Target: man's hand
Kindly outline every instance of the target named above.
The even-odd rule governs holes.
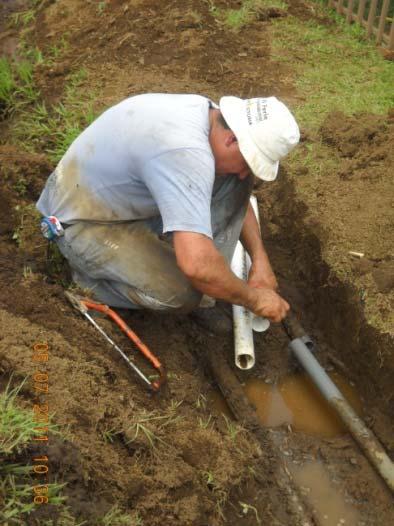
[[[253,287],[234,275],[223,256],[217,250],[212,240],[201,234],[177,231],[174,235],[174,247],[179,268],[186,276],[197,290],[209,296],[235,304],[244,306],[257,315],[265,317],[272,321],[277,322],[282,321],[290,307],[272,288],[266,287],[259,288]]]
[[[289,304],[271,288],[263,287],[265,288],[254,288],[254,297],[248,307],[255,315],[267,318],[268,319],[273,322],[279,322],[285,318],[290,308]]]
[[[251,310],[258,316],[262,316],[274,322],[280,322],[287,314],[290,308],[288,303],[283,298],[277,294],[278,284],[275,276],[270,265],[264,264],[253,263],[250,269],[248,280],[248,285],[253,288],[258,290],[256,301],[252,306]]]

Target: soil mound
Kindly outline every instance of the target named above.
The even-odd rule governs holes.
[[[44,95],[50,102],[55,102],[62,93],[65,76],[83,66],[89,73],[89,90],[98,89],[103,93],[102,101],[107,105],[128,95],[145,91],[184,92],[191,91],[209,95],[214,98],[221,96],[223,92],[253,96],[263,93],[271,93],[274,85],[276,91],[290,91],[289,80],[282,65],[270,59],[270,45],[265,25],[269,19],[278,15],[278,10],[265,11],[254,17],[246,27],[236,31],[229,31],[218,14],[221,10],[239,8],[239,3],[224,0],[213,3],[193,0],[184,1],[176,0],[169,4],[155,0],[118,0],[111,2],[86,2],[82,0],[63,0],[51,4],[39,12],[33,37],[36,44],[45,54],[55,47],[61,48],[61,59],[41,66],[37,74],[37,80]],[[299,7],[306,13],[308,9]]]
[[[353,178],[374,180],[382,178],[390,179],[390,171],[394,163],[394,113],[390,113],[387,117],[367,114],[359,114],[348,118],[340,112],[334,112],[328,116],[321,129],[323,141],[337,150],[342,160],[339,176],[345,179]]]
[[[45,182],[53,167],[45,155],[26,152],[17,147],[6,145],[0,146],[0,174],[2,182],[0,192],[5,189],[19,197],[25,197],[31,200],[36,200],[40,193]]]
[[[329,115],[321,129],[322,138],[338,155],[340,160],[337,175],[340,180],[347,183],[338,182],[339,188],[346,189],[340,199],[342,205],[339,210],[347,217],[352,216],[348,224],[351,228],[345,230],[349,248],[352,244],[356,247],[362,247],[361,253],[367,256],[352,262],[353,269],[359,277],[371,274],[378,292],[384,294],[389,294],[394,288],[393,276],[394,258],[392,239],[392,234],[394,227],[394,213],[391,205],[394,192],[394,185],[392,175],[392,168],[394,164],[394,113],[384,116],[361,114],[349,117],[337,112]],[[334,217],[333,221],[341,222],[341,216]]]

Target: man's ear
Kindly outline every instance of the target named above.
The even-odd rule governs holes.
[[[233,132],[230,130],[228,130],[228,132],[226,135],[225,141],[225,145],[226,147],[230,147],[234,142],[237,142],[237,139]]]

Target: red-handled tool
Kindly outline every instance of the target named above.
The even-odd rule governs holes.
[[[107,305],[95,302],[91,300],[69,292],[64,293],[74,308],[75,308],[89,320],[94,326],[105,338],[121,355],[125,359],[128,364],[153,391],[158,391],[166,379],[165,369],[161,363],[128,325],[124,321],[120,316]],[[93,310],[107,314],[133,342],[159,373],[159,378],[151,382],[144,374],[127,356],[119,347],[104,331],[96,322],[89,313],[88,310]]]

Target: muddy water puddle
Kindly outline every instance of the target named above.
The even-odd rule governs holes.
[[[291,425],[293,430],[312,435],[329,438],[346,433],[346,428],[339,418],[307,376],[303,374],[287,376],[275,385],[267,383],[260,379],[254,378],[247,381],[244,387],[245,393],[251,403],[255,406],[258,415],[264,426],[273,428],[283,425]],[[362,414],[362,404],[354,388],[348,383],[346,379],[337,373],[332,373],[331,378],[356,412]],[[231,413],[225,401],[219,392],[211,392],[209,399],[216,411],[231,417]]]
[[[356,511],[350,504],[346,502],[343,496],[334,486],[331,482],[328,474],[322,465],[317,462],[311,462],[301,466],[297,466],[293,464],[287,465],[294,480],[304,495],[320,524],[327,526],[357,526],[359,523],[359,515]]]
[[[331,438],[345,433],[346,429],[342,422],[320,393],[306,374],[299,374],[286,376],[278,383],[274,385],[255,378],[248,380],[244,386],[245,393],[250,402],[255,406],[258,416],[264,426],[274,428],[283,425],[291,425],[292,430],[323,438]],[[361,524],[359,514],[345,498],[343,491],[335,485],[324,465],[317,461],[312,461],[301,464],[284,459],[285,464],[297,486],[307,502],[319,525],[330,526],[357,526]],[[342,375],[335,373],[329,375],[358,415],[362,413],[362,403],[355,390]],[[208,397],[209,402],[216,412],[231,418],[231,412],[224,398],[219,391],[211,391]]]
[[[259,379],[252,379],[246,382],[244,389],[248,398],[256,408],[258,416],[264,425],[268,427],[275,427],[285,424],[290,424],[294,430],[323,437],[333,437],[344,433],[346,429],[340,419],[308,377],[304,374],[287,376],[277,385],[268,384]],[[362,404],[354,388],[349,384],[345,378],[336,373],[331,375],[331,378],[358,414],[362,413]]]

